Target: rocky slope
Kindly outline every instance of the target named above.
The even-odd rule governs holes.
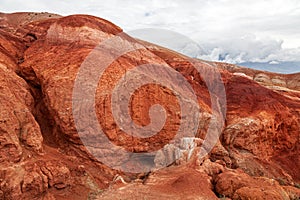
[[[191,59],[172,51],[146,42],[134,39],[123,33],[122,29],[107,21],[93,16],[77,15],[63,17],[47,13],[16,13],[12,14],[0,14],[0,148],[0,199],[171,199],[215,199],[219,198],[238,199],[300,199],[300,74],[285,75],[253,70],[223,63],[215,63]],[[122,99],[130,105],[127,115],[122,113],[125,104],[115,106],[115,100]],[[154,126],[141,132],[145,134],[139,137],[128,133],[137,131],[150,124]],[[158,80],[137,88],[154,73]],[[214,75],[220,73],[223,86],[215,85]],[[159,117],[162,110],[153,108],[156,103],[164,107],[165,119]],[[170,70],[176,71],[176,83],[170,83],[166,77],[174,79]],[[99,124],[110,143],[99,136]],[[173,138],[179,139],[180,149],[170,143]],[[120,127],[130,117],[137,126],[133,126],[128,123]],[[190,90],[195,91],[195,101],[189,100]],[[198,118],[189,118],[198,108],[200,112]],[[137,66],[144,66],[141,71],[132,71]],[[223,88],[227,97],[222,100],[222,94]],[[85,66],[101,66],[89,68],[85,71]],[[224,125],[217,124],[225,118]],[[221,111],[214,116],[214,109]],[[176,138],[180,129],[183,134]],[[206,135],[211,130],[213,137]],[[146,135],[153,132],[159,132],[154,135]],[[208,147],[214,145],[213,150]],[[120,88],[114,93],[116,87]]]

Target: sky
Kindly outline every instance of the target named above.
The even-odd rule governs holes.
[[[185,1],[179,0],[102,0],[87,0],[83,1],[59,0],[48,1],[44,0],[27,0],[26,2],[18,0],[1,0],[0,12],[34,11],[39,12],[50,12],[63,15],[78,14],[89,14],[104,18],[114,23],[133,36],[166,46],[190,56],[208,60],[221,61],[284,73],[300,72],[300,0],[294,0],[189,0]]]

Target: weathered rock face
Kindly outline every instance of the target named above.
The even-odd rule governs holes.
[[[267,196],[267,199],[288,199],[289,197],[286,191],[281,187],[277,181],[264,178],[261,177],[257,178],[253,178],[248,175],[241,172],[234,172],[228,171],[219,175],[216,179],[216,190],[218,193],[231,198],[232,199],[265,199]]]
[[[31,67],[25,67],[26,52],[31,44],[44,34],[45,36],[53,19],[42,21],[46,18],[59,17],[51,14],[20,13],[18,14],[1,15],[1,23],[6,24],[1,30],[0,80],[1,84],[0,88],[1,92],[0,99],[1,104],[0,131],[0,145],[1,151],[0,158],[0,176],[1,180],[0,189],[0,199],[66,199],[66,197],[73,199],[83,199],[92,194],[99,192],[100,188],[106,188],[109,182],[113,177],[114,172],[101,164],[95,163],[87,158],[77,147],[73,149],[71,144],[67,142],[62,133],[61,127],[56,124],[55,119],[56,114],[50,112],[51,110],[45,104],[46,99],[41,87],[40,81]],[[39,22],[43,24],[40,28],[34,25]],[[54,46],[58,45],[52,40]],[[93,20],[92,16],[89,20]]]
[[[240,168],[249,168],[245,171],[251,175],[258,174],[275,178],[281,177],[286,181],[290,180],[289,175],[291,175],[295,181],[299,181],[299,176],[298,172],[299,166],[299,141],[299,89],[298,87],[300,74],[283,75],[237,67],[228,64],[216,63],[218,67],[229,70],[234,73],[242,73],[248,75],[247,79],[238,75],[233,76],[235,80],[227,89],[227,94],[233,97],[232,99],[228,98],[228,109],[227,120],[230,121],[224,131],[222,136],[224,146],[230,146],[232,150],[232,156],[236,157],[235,162]],[[266,161],[257,166],[257,158],[248,158],[252,157],[251,153]],[[249,87],[248,83],[253,80],[260,84]],[[240,96],[239,94],[244,91],[248,95]],[[274,165],[271,171],[269,165]]]
[[[284,75],[241,68],[236,66],[220,63],[212,63],[191,59],[164,48],[134,39],[123,33],[119,27],[105,20],[96,17],[81,15],[63,17],[47,13],[17,13],[13,14],[0,14],[0,177],[0,199],[102,199],[144,197],[155,200],[159,197],[166,199],[215,199],[226,196],[232,199],[258,199],[262,196],[272,199],[297,199],[299,195],[300,171],[300,163],[300,74]],[[227,106],[226,122],[219,140],[212,150],[202,147],[212,116],[212,105],[211,98],[207,86],[213,83],[212,77],[204,81],[203,76],[210,77],[211,71],[219,69],[225,86],[227,105],[217,105],[224,111]],[[158,168],[168,165],[173,166],[146,174],[125,173],[118,171],[124,165],[129,169],[142,168],[146,166]],[[182,76],[191,87],[186,87],[183,81],[173,85],[164,78],[173,76],[166,68],[177,72],[176,76],[180,81]],[[151,73],[164,80],[163,84],[152,83],[134,88],[148,78]],[[142,137],[136,137],[127,133],[138,131],[149,124],[154,125],[142,133],[158,132],[158,134]],[[121,112],[126,105],[113,106],[118,100],[127,98],[129,104],[128,116]],[[145,165],[145,158],[133,160],[127,152],[136,154],[149,153]],[[191,89],[195,91],[196,102],[181,96]],[[105,68],[98,82],[98,75],[102,69],[97,67],[84,71],[84,65],[101,66],[101,63]],[[155,64],[163,67],[157,68],[150,65],[142,69],[142,76],[132,69],[147,64]],[[196,120],[191,120],[186,116],[198,109],[202,112]],[[77,83],[81,84],[80,99],[74,98],[74,89]],[[99,137],[98,124],[113,146]],[[120,185],[112,179],[117,173],[126,180]],[[207,156],[199,158],[197,154],[203,149],[209,151]],[[132,126],[129,122],[120,128],[120,123],[129,119],[139,126]],[[175,136],[185,123],[181,139]],[[193,64],[201,67],[203,74],[199,74]],[[169,144],[175,137],[180,146]],[[108,162],[113,163],[114,169],[105,166]],[[111,41],[115,49],[104,45]],[[154,106],[159,103],[165,110]],[[175,87],[171,89],[162,84],[171,85]],[[121,88],[114,93],[116,86]],[[111,185],[110,189],[99,195]],[[218,92],[222,88],[213,88]],[[124,93],[125,89],[133,92]],[[165,117],[159,118],[163,112]],[[165,122],[161,128],[161,121]],[[77,77],[81,74],[84,78]],[[85,102],[80,104],[75,101]]]
[[[157,172],[150,175],[147,180],[143,183],[139,181],[129,184],[124,184],[116,188],[112,188],[99,195],[97,199],[143,199],[186,199],[213,200],[218,199],[212,191],[213,187],[210,181],[210,177],[206,174],[198,171],[193,168],[182,166],[178,167],[173,167],[167,168]]]

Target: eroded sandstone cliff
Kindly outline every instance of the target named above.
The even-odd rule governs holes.
[[[91,16],[77,15],[63,17],[47,13],[16,13],[12,14],[0,14],[0,150],[0,199],[140,199],[144,197],[148,199],[214,199],[225,197],[232,199],[296,199],[300,197],[300,74],[285,75],[253,70],[223,63],[214,63],[189,58],[167,49],[142,41],[134,39],[123,33],[121,28],[103,19]],[[141,138],[132,136],[117,125],[113,110],[113,90],[123,75],[138,66],[146,65],[150,63],[166,67],[179,72],[192,88],[182,86],[177,94],[169,88],[154,84],[148,84],[134,91],[130,99],[130,116],[137,125],[146,126],[150,123],[149,110],[152,105],[159,104],[165,108],[166,120],[159,133],[150,137]],[[221,134],[214,147],[207,155],[200,158],[198,156],[213,116],[213,99],[223,88],[215,88],[213,93],[206,87],[214,82],[211,73],[216,70],[220,73],[226,94],[226,105],[216,102],[223,113],[214,117],[226,119],[223,127],[216,126],[213,131],[221,130]],[[109,62],[99,81],[92,80],[99,70],[83,71],[86,83],[96,83],[95,96],[95,104],[74,104],[74,88],[77,80],[82,66],[90,58],[96,58],[96,64]],[[99,139],[95,131],[97,122],[101,125],[104,133],[113,144],[137,155],[141,153],[150,152],[147,159],[131,158],[125,153],[111,148],[106,141]],[[182,140],[181,149],[168,144],[180,128],[181,123],[187,123],[183,132],[195,131],[194,138]],[[171,76],[167,70],[154,68],[141,76],[135,75],[129,80],[138,85],[140,80],[147,79],[147,73],[157,74],[159,78]],[[156,166],[164,162],[168,167],[140,174],[118,171],[124,164],[128,170]],[[196,92],[196,104],[183,97],[184,109],[176,97],[191,89]],[[200,111],[199,120],[185,120],[184,112],[191,113],[198,107]],[[114,46],[117,50],[97,45],[115,37]],[[125,53],[108,62],[111,56],[119,49],[124,49]],[[80,91],[83,99],[89,99],[89,86]],[[94,106],[97,118],[74,117],[74,113],[80,116],[89,116]],[[112,163],[116,167],[106,166],[106,162]],[[194,66],[200,66],[202,75]],[[117,106],[115,112],[123,109]],[[161,123],[159,119],[153,123]],[[179,154],[184,156],[178,159]]]

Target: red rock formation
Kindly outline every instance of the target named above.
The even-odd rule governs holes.
[[[212,191],[212,186],[208,175],[200,172],[192,168],[190,168],[183,166],[178,167],[170,167],[154,173],[150,175],[148,179],[143,183],[139,181],[129,184],[124,184],[120,187],[116,188],[112,188],[106,191],[102,194],[98,196],[98,199],[121,199],[125,198],[136,199],[179,199],[196,199],[211,200],[218,199]]]
[[[241,171],[231,172],[230,170],[219,175],[216,179],[216,190],[218,193],[231,198],[232,199],[288,199],[289,197],[286,191],[281,187],[277,181],[268,179],[263,177],[259,177],[253,178],[246,174]]]
[[[234,199],[254,199],[263,196],[270,199],[299,199],[300,167],[300,84],[300,74],[284,75],[247,69],[223,63],[213,63],[191,59],[170,50],[129,37],[117,26],[103,19],[84,15],[76,15],[63,17],[47,13],[15,13],[13,14],[0,14],[0,149],[0,199],[103,199],[139,197],[173,199],[189,198],[194,199],[214,199],[225,196]],[[137,125],[146,126],[153,123],[155,128],[160,127],[161,118],[151,118],[148,113],[152,105],[159,104],[165,108],[166,122],[159,133],[150,137],[140,138],[129,135],[125,130],[130,126],[118,127],[113,111],[122,112],[122,106],[111,109],[116,98],[124,98],[121,88],[115,96],[111,93],[115,87],[129,82],[136,86],[143,80],[147,80],[149,73],[159,74],[159,77],[171,77],[169,71],[162,68],[144,68],[142,75],[129,75],[122,84],[118,82],[126,72],[131,72],[137,65],[156,64],[178,72],[177,76],[182,75],[191,87],[181,84],[178,91],[152,83],[135,90],[129,100],[130,104],[129,114]],[[196,153],[206,148],[201,148],[212,117],[213,105],[218,105],[223,112],[227,108],[225,125],[215,147],[204,157],[199,159]],[[215,87],[212,93],[206,88],[213,83],[212,73],[219,68],[226,91],[226,106],[211,101],[211,94],[214,98],[222,91],[222,87]],[[74,86],[78,80],[81,84],[96,83],[95,106],[88,102],[79,106],[73,101],[88,99],[90,87],[83,88],[81,99],[74,99]],[[101,69],[93,69],[84,72],[85,80],[77,77],[84,64],[97,65],[108,62],[111,56],[125,49],[129,51],[114,59],[105,69],[99,82],[94,80]],[[183,132],[189,136],[196,128],[196,144],[192,144],[190,139],[183,139],[179,148],[168,144],[175,136],[182,123],[186,123]],[[136,156],[140,153],[151,152],[147,158],[132,157],[117,148],[113,148],[104,140],[99,139],[96,124],[100,124],[105,134],[115,146],[122,147]],[[127,173],[116,170],[124,166],[128,169],[139,169],[149,165],[149,168],[164,163],[173,166],[146,174]],[[195,91],[196,101],[189,101],[184,97],[178,100],[178,96],[191,89]],[[199,121],[185,119],[184,113],[193,113],[198,106],[200,110]],[[116,50],[104,46],[96,48],[99,43],[109,41],[112,37]],[[118,174],[124,179],[123,183],[114,183],[113,179]],[[93,112],[89,109],[96,109],[96,119],[91,121]],[[114,170],[104,164],[113,161]],[[77,119],[74,113],[89,117]],[[184,155],[182,159],[172,163],[179,155]],[[87,138],[88,146],[84,146],[83,138]],[[125,89],[135,89],[130,83]],[[201,68],[201,74],[196,70],[195,65]],[[179,106],[181,101],[185,102],[183,109]],[[160,111],[153,109],[155,116]],[[159,154],[154,152],[164,147]],[[119,118],[126,121],[127,117]],[[214,130],[219,130],[217,124]],[[222,118],[219,114],[216,119]]]

